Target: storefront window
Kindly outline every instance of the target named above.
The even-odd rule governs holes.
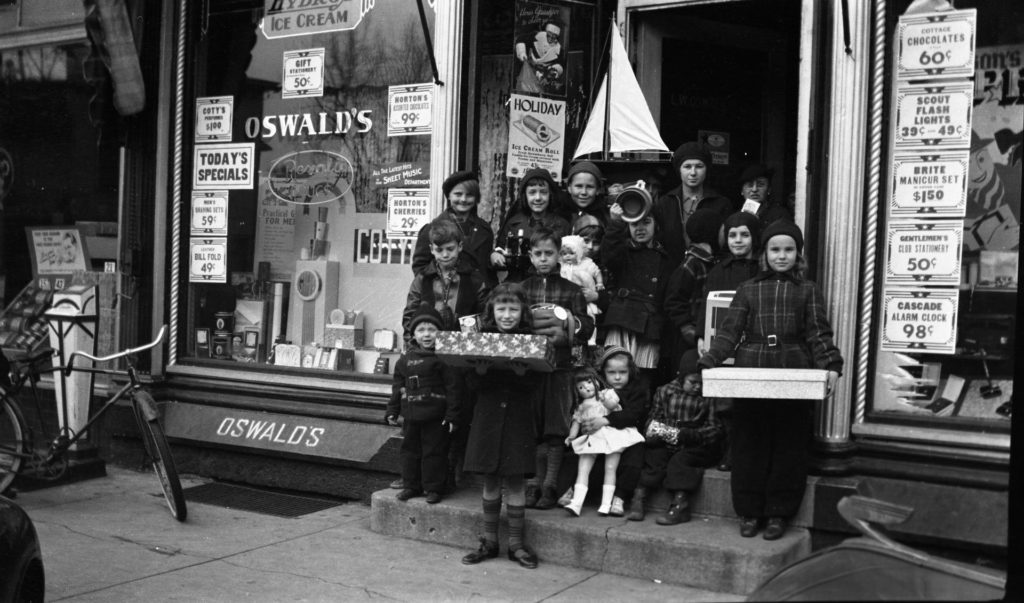
[[[906,61],[955,61],[969,44],[974,46],[974,62],[959,76],[925,70],[909,79],[892,72],[890,98],[899,110],[885,130],[891,135],[892,161],[882,170],[889,175],[880,248],[879,342],[869,409],[870,420],[1009,433],[1017,321],[1022,132],[1024,123],[1024,42],[1018,25],[1024,17],[1021,7],[991,2],[956,2],[958,23],[931,21],[911,25],[902,50],[918,45]],[[891,13],[892,33],[908,4],[902,1]]]
[[[183,208],[181,273],[187,285],[179,362],[280,370],[317,369],[322,373],[387,373],[401,330],[401,315],[412,274],[410,267],[414,239],[419,219],[434,207],[428,193],[431,137],[430,96],[433,86],[428,44],[415,1],[350,2],[291,11],[281,1],[205,2],[209,12],[193,14],[190,38],[196,42],[190,68],[195,92],[188,98],[185,124],[186,164]],[[433,3],[424,3],[429,24],[434,21]]]

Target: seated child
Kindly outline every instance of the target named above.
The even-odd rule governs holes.
[[[397,426],[399,414],[404,418],[401,451],[401,464],[403,488],[395,497],[402,502],[426,492],[426,502],[432,505],[441,501],[447,478],[449,435],[456,429],[463,378],[456,370],[442,363],[434,353],[435,338],[441,327],[441,318],[437,311],[424,303],[409,323],[414,338],[396,364],[391,397],[388,403],[385,418],[388,424]]]
[[[705,468],[713,466],[720,458],[723,435],[723,428],[713,410],[713,406],[701,396],[701,375],[697,368],[697,350],[690,350],[683,354],[677,378],[657,389],[646,429],[646,442],[644,454],[644,466],[633,501],[644,500],[650,491],[663,485],[673,496],[670,506],[656,521],[659,525],[674,525],[689,521],[691,516],[688,498],[700,486]],[[644,520],[644,505],[633,504],[626,519],[637,521]]]
[[[582,423],[595,418],[605,417],[611,412],[622,411],[618,396],[613,389],[600,390],[601,383],[596,373],[588,368],[577,372],[574,377],[577,403],[573,416],[569,434],[564,443],[572,448],[579,457],[577,476],[571,500],[565,506],[573,515],[578,516],[589,488],[589,476],[598,455],[605,454],[604,477],[601,503],[597,514],[604,516],[610,513],[616,487],[616,474],[621,453],[632,445],[642,442],[643,438],[635,427],[616,428],[609,425],[603,426],[589,433],[580,434]]]

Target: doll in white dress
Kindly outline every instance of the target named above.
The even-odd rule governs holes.
[[[616,486],[616,472],[621,452],[632,445],[645,440],[635,427],[620,429],[605,425],[591,434],[580,434],[581,425],[586,419],[606,416],[611,412],[621,409],[618,398],[613,389],[600,389],[601,382],[596,373],[588,369],[577,371],[574,377],[577,404],[575,408],[569,434],[565,441],[566,445],[570,445],[579,457],[578,470],[571,502],[565,506],[574,516],[579,516],[588,488],[590,472],[599,454],[606,455],[604,467],[605,471],[601,503],[597,513],[604,516],[609,513]]]

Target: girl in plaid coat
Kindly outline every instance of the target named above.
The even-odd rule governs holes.
[[[796,225],[787,221],[777,221],[762,232],[762,272],[739,286],[726,318],[707,352],[698,363],[701,368],[713,368],[734,355],[736,367],[785,368],[818,368],[828,370],[827,396],[831,394],[842,370],[843,360],[833,340],[822,294],[814,283],[803,278],[802,233]],[[765,521],[764,540],[776,540],[784,534],[787,523],[797,512],[805,491],[812,426],[812,406],[809,400],[779,400],[737,399],[734,406],[731,486],[734,509],[741,519],[741,536],[753,537]]]

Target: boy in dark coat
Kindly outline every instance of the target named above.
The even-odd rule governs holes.
[[[456,224],[444,215],[429,223],[429,237],[433,261],[423,268],[414,278],[409,291],[403,317],[404,339],[407,344],[412,339],[411,322],[422,302],[431,305],[441,316],[441,330],[459,330],[458,318],[479,313],[483,310],[489,290],[484,276],[468,259],[462,257],[463,243],[462,232]]]
[[[434,354],[435,337],[441,328],[441,318],[438,312],[424,303],[411,321],[413,340],[396,364],[392,392],[386,411],[386,423],[397,426],[399,414],[404,418],[401,458],[403,488],[396,497],[403,501],[426,493],[426,502],[432,504],[440,502],[447,478],[449,436],[456,428],[462,391],[463,376],[443,363]]]
[[[557,482],[564,455],[564,439],[569,433],[573,395],[573,369],[571,349],[574,343],[582,344],[586,342],[594,328],[593,320],[586,312],[586,303],[581,287],[560,276],[558,259],[561,243],[560,236],[548,229],[539,228],[531,235],[530,252],[533,275],[521,283],[532,311],[534,333],[548,336],[552,341],[555,351],[556,370],[544,376],[543,390],[536,409],[538,442],[536,478],[527,486],[527,505],[543,509],[553,508],[557,502]]]
[[[697,330],[696,317],[700,300],[704,293],[704,286],[708,273],[717,261],[716,253],[719,247],[719,232],[724,218],[714,210],[700,209],[691,216],[686,227],[692,241],[682,264],[675,269],[669,278],[666,288],[664,306],[670,325],[666,335],[666,345],[671,351],[671,367],[678,367],[684,351],[696,347]]]
[[[466,170],[453,173],[442,183],[442,191],[449,206],[437,217],[447,217],[458,227],[462,235],[462,250],[460,256],[481,272],[490,290],[498,283],[496,271],[490,266],[490,255],[494,247],[494,236],[490,225],[477,215],[480,193],[478,180],[474,172]],[[423,227],[418,234],[412,260],[412,267],[414,274],[418,274],[432,264],[434,259],[431,252],[430,224]]]

